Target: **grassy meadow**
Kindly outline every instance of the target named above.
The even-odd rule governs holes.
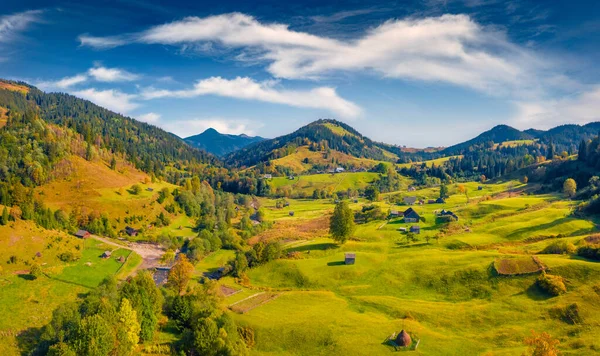
[[[537,255],[549,272],[566,278],[568,292],[558,297],[548,297],[535,286],[536,274],[511,277],[497,275],[492,267],[495,260],[525,258],[538,253],[555,240],[564,240],[577,244],[596,229],[593,221],[572,216],[574,204],[557,195],[529,195],[521,192],[527,187],[516,181],[495,184],[464,183],[468,195],[459,192],[458,184],[449,186],[451,195],[445,204],[428,204],[412,206],[425,220],[416,241],[409,242],[398,229],[416,224],[405,224],[401,218],[358,225],[353,239],[340,246],[327,237],[326,229],[315,231],[313,236],[298,229],[330,214],[334,206],[330,200],[290,200],[290,207],[277,209],[272,199],[261,200],[267,216],[282,233],[266,234],[266,238],[280,238],[286,251],[297,253],[294,259],[279,259],[248,271],[249,285],[234,286],[242,291],[224,299],[239,322],[254,328],[256,333],[255,355],[307,355],[330,354],[379,355],[394,352],[384,341],[393,333],[405,329],[419,341],[418,353],[426,355],[521,355],[526,349],[523,341],[532,331],[545,331],[561,341],[561,349],[565,355],[593,355],[600,349],[600,264],[564,255]],[[408,207],[390,204],[385,197],[396,194],[433,198],[439,194],[439,188],[427,188],[411,192],[397,192],[384,195],[378,203],[383,208],[403,210]],[[451,210],[459,216],[459,221],[446,227],[436,221],[435,212],[443,208]],[[560,316],[570,304],[577,304],[582,323],[571,324]],[[356,265],[344,265],[344,252],[356,252]],[[244,313],[238,312],[241,298],[244,306],[257,302]],[[361,200],[350,205],[356,210],[368,202]],[[445,234],[437,241],[433,238],[443,229]],[[222,283],[232,286],[234,282],[227,277]],[[293,218],[287,213],[291,210],[295,211]]]

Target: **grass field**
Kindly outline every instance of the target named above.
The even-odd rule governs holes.
[[[397,167],[400,168],[409,168],[414,165],[420,165],[424,163],[429,167],[434,166],[432,165],[440,166],[441,164],[454,158],[460,158],[463,156],[459,155],[457,156],[449,156],[431,160],[427,160],[422,162],[417,162],[398,164]]]
[[[254,290],[245,289],[225,302],[230,303],[250,297],[258,290],[266,290],[279,295],[235,317],[239,322],[255,329],[257,343],[251,354],[260,355],[284,354],[295,355],[335,354],[376,355],[394,352],[383,342],[389,335],[404,328],[420,341],[419,352],[425,355],[521,355],[526,349],[523,342],[531,330],[546,331],[561,341],[561,349],[565,355],[593,355],[600,349],[600,264],[558,255],[536,255],[549,272],[568,279],[567,294],[550,299],[535,287],[536,274],[513,277],[498,276],[492,267],[495,261],[507,259],[529,259],[551,242],[562,239],[578,244],[582,238],[595,230],[594,222],[572,216],[573,203],[554,195],[526,195],[518,193],[524,187],[514,181],[500,184],[465,183],[470,198],[458,193],[456,184],[450,187],[452,196],[443,204],[416,205],[413,209],[426,218],[417,241],[408,243],[397,228],[411,226],[398,218],[387,222],[377,221],[357,226],[354,239],[340,246],[322,234],[297,238],[282,238],[286,252],[300,252],[300,259],[280,259],[250,270],[248,275]],[[262,201],[269,219],[275,221],[275,228],[307,224],[332,211],[334,205],[328,200],[292,200],[289,208],[275,209],[273,200]],[[443,226],[435,220],[435,210],[451,208],[460,218],[437,243],[433,238],[427,243],[424,236],[434,237]],[[571,303],[577,303],[584,325],[573,325],[556,316]],[[406,194],[435,198],[439,188],[429,188]],[[347,266],[343,263],[345,252],[356,252],[356,264]],[[385,195],[380,205],[401,210],[406,208],[385,203]],[[351,206],[356,210],[366,202],[362,201]],[[290,217],[286,209],[296,211],[295,217]]]
[[[141,261],[140,256],[124,249],[117,249],[113,246],[107,246],[95,240],[85,240],[85,246],[82,250],[81,257],[78,261],[67,263],[48,263],[42,266],[45,274],[35,280],[31,280],[27,274],[17,274],[5,272],[0,278],[0,312],[3,317],[0,320],[0,351],[4,355],[14,355],[22,343],[36,342],[28,339],[28,335],[33,335],[33,329],[38,328],[46,324],[51,317],[52,311],[60,304],[77,300],[82,293],[86,293],[97,286],[106,276],[126,277]],[[113,251],[111,258],[101,258],[102,253],[107,250]],[[121,256],[128,258],[123,264],[116,260]]]
[[[298,174],[311,170],[314,164],[327,165],[331,164],[332,159],[343,164],[351,165],[368,168],[372,167],[379,163],[379,161],[363,158],[358,158],[338,151],[332,150],[330,154],[325,155],[324,152],[310,151],[307,146],[302,146],[297,148],[295,152],[289,155],[271,161],[271,165],[286,167]],[[309,163],[304,163],[306,159],[308,159]]]

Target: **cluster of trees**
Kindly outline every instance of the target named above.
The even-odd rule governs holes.
[[[70,303],[64,304],[54,310],[51,322],[43,328],[38,347],[38,351],[43,354],[54,355],[106,355],[110,354],[125,355],[133,355],[139,342],[151,340],[157,329],[163,306],[163,297],[160,291],[155,285],[151,275],[147,272],[142,272],[119,286],[113,278],[107,278],[93,292],[89,293],[81,303]]]
[[[280,258],[282,253],[282,249],[281,244],[277,241],[264,242],[260,241],[252,246],[253,247],[245,251],[238,251],[235,258],[232,262],[231,267],[233,274],[237,277],[242,277],[247,269],[255,267],[260,265]]]

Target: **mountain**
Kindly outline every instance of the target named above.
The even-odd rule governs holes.
[[[82,99],[63,93],[45,93],[26,83],[0,80],[0,126],[3,130],[0,142],[0,155],[4,158],[0,178],[19,179],[24,186],[39,185],[51,180],[56,174],[56,168],[72,156],[78,156],[90,160],[97,157],[107,163],[116,159],[123,159],[138,169],[152,175],[175,181],[185,173],[169,167],[202,167],[208,165],[220,165],[219,160],[214,156],[198,149],[191,147],[178,137],[159,128],[116,113]]]
[[[213,128],[209,128],[200,134],[184,138],[184,141],[190,145],[204,150],[217,156],[221,157],[227,154],[245,147],[254,143],[263,141],[266,139],[258,136],[254,137],[248,136],[244,134],[238,135],[222,134]]]
[[[248,167],[267,162],[283,163],[280,161],[286,158],[285,167],[294,166],[296,172],[312,168],[316,166],[323,168],[328,165],[357,163],[361,162],[366,164],[368,160],[388,161],[395,162],[398,158],[398,153],[402,153],[400,147],[375,142],[361,134],[350,126],[338,121],[321,119],[304,126],[290,134],[260,142],[231,153],[224,157],[226,163],[240,167]],[[349,160],[353,162],[345,162]]]
[[[482,133],[473,139],[448,147],[441,151],[445,154],[450,155],[460,154],[467,150],[472,149],[475,147],[480,148],[487,146],[492,147],[494,143],[500,143],[508,141],[529,140],[536,138],[535,136],[529,133],[523,132],[507,125],[497,125],[491,129]]]

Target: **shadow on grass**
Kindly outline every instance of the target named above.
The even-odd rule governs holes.
[[[336,261],[332,262],[328,262],[327,265],[330,266],[339,266],[346,265],[345,262],[346,261]]]
[[[527,297],[532,300],[537,301],[543,301],[552,298],[552,296],[550,296],[540,290],[534,282],[525,292],[524,292]]]
[[[21,355],[40,355],[42,354],[38,347],[40,340],[42,332],[42,328],[35,328],[34,327],[23,330],[16,335],[17,346]]]
[[[30,281],[32,281],[36,279],[37,278],[29,274],[19,274],[18,277],[25,280]]]
[[[334,243],[320,243],[318,244],[311,244],[292,247],[286,250],[288,252],[296,252],[315,251],[319,250],[320,251],[332,249],[338,249],[339,247],[340,246]]]

